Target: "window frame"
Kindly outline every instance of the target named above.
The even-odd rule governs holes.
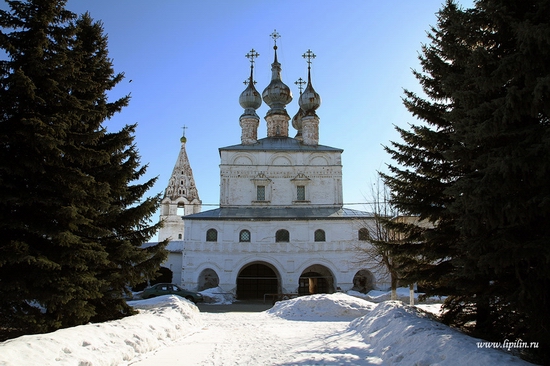
[[[325,242],[326,240],[326,232],[322,229],[316,229],[314,233],[314,241],[317,242]],[[318,236],[322,235],[322,238],[318,238]]]
[[[239,242],[251,242],[251,234],[249,230],[245,229],[244,229],[240,231],[239,236]],[[243,234],[244,235],[247,234],[248,236],[248,238],[243,238]]]
[[[369,241],[370,239],[370,233],[368,229],[366,228],[360,228],[358,231],[358,240],[361,241]]]
[[[211,228],[207,230],[206,235],[206,241],[209,242],[217,242],[218,240],[218,232],[216,229],[212,228]]]
[[[275,238],[275,242],[290,242],[290,234],[288,230],[284,229],[280,229],[276,231]]]

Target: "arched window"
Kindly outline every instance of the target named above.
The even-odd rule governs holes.
[[[239,235],[239,241],[242,242],[250,242],[251,240],[251,238],[250,231],[246,230],[242,230]]]
[[[287,230],[283,229],[276,231],[276,242],[289,242],[289,233]]]
[[[326,240],[325,231],[321,229],[319,229],[315,231],[314,236],[314,241],[319,242],[323,242]]]
[[[180,239],[182,239],[182,234],[178,234],[178,239],[182,240]]]
[[[364,228],[360,228],[358,232],[358,239],[362,241],[367,241],[370,239],[370,235],[368,229]]]
[[[217,234],[218,236],[217,230],[213,229],[209,229],[206,234],[206,241],[212,242],[216,242],[217,240]]]

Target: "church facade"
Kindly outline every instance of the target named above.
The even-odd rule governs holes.
[[[166,264],[174,273],[173,282],[195,291],[219,286],[224,292],[233,293],[238,299],[261,298],[266,294],[310,294],[352,290],[363,291],[387,286],[385,273],[375,271],[376,265],[358,254],[358,247],[365,247],[374,222],[372,214],[344,208],[342,185],[342,149],[319,145],[319,117],[316,112],[322,102],[319,94],[314,90],[309,70],[307,86],[299,96],[299,112],[291,119],[285,107],[292,99],[291,91],[281,78],[281,65],[277,59],[276,33],[274,33],[275,46],[271,81],[260,96],[254,85],[253,74],[254,58],[259,55],[253,50],[246,55],[251,61],[250,77],[239,101],[245,112],[240,116],[241,143],[220,148],[220,208],[203,211],[185,151],[185,137],[161,207],[161,218],[166,224],[159,234],[159,240],[171,238],[169,259]],[[270,108],[265,117],[267,128],[267,136],[258,140],[257,133],[260,119],[256,113],[263,100]],[[310,67],[314,55],[308,50],[304,55]],[[297,132],[295,137],[288,136],[290,122]]]

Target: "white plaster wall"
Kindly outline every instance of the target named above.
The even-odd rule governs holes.
[[[296,204],[327,205],[343,205],[341,152],[337,151],[324,151],[320,152],[302,151],[287,151],[278,153],[268,152],[256,152],[252,154],[247,152],[231,151],[221,151],[220,178],[220,206],[264,205],[279,206]],[[267,181],[266,196],[267,203],[257,202],[255,179],[263,180],[261,186]],[[306,185],[306,202],[296,202],[296,185]]]
[[[173,272],[172,282],[173,284],[182,285],[182,260],[183,258],[181,250],[180,252],[169,252],[167,260],[160,265],[169,269]]]
[[[183,265],[183,286],[189,289],[197,289],[199,275],[204,269],[211,268],[217,273],[220,280],[220,287],[226,292],[235,292],[237,276],[242,268],[253,262],[267,262],[280,274],[281,291],[292,293],[297,292],[299,277],[307,267],[316,264],[324,265],[332,272],[335,287],[340,287],[344,292],[352,288],[354,275],[361,269],[369,269],[376,278],[375,286],[382,288],[387,287],[386,273],[377,272],[375,263],[359,262],[356,249],[359,244],[366,246],[366,242],[358,242],[358,228],[372,226],[372,219],[350,220],[343,220],[260,221],[198,220],[185,220],[186,232]],[[275,242],[275,232],[280,229],[287,229],[290,234],[290,242]],[[206,231],[212,228],[218,230],[218,242],[206,242]],[[251,231],[251,242],[239,243],[239,232],[245,229]],[[325,230],[326,242],[314,242],[314,232],[318,229]]]

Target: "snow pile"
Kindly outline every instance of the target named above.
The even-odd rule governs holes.
[[[350,320],[364,315],[373,309],[376,304],[342,293],[335,293],[333,294],[322,294],[305,296],[278,302],[270,309],[265,312],[268,314],[290,320],[324,320],[329,321]]]
[[[359,332],[363,337],[365,343],[369,345],[370,356],[366,359],[371,364],[388,364],[401,363],[409,365],[512,365],[531,365],[518,358],[499,350],[482,348],[477,348],[477,342],[482,342],[482,340],[470,337],[436,321],[431,320],[429,315],[415,308],[396,301],[389,301],[377,305],[370,313],[351,322],[348,330]]]
[[[358,297],[372,302],[378,303],[391,300],[391,290],[387,291],[377,290],[371,290],[366,294],[351,290],[346,293],[352,296]],[[410,292],[409,288],[400,287],[396,289],[397,299],[406,303],[410,303]],[[434,297],[429,298],[425,299],[421,303],[439,303],[443,302],[444,298]],[[419,296],[423,294],[414,292],[415,303],[418,304],[419,300]]]
[[[139,314],[115,321],[95,324],[89,324],[60,330],[50,333],[24,336],[0,343],[0,365],[114,365],[127,362],[142,354],[147,353],[195,331],[200,329],[201,322],[198,308],[190,302],[177,296],[169,295],[147,300],[127,302],[133,307],[140,310]]]
[[[204,302],[208,304],[224,305],[233,303],[234,298],[233,294],[225,292],[220,287],[211,288],[200,292],[204,298]]]

